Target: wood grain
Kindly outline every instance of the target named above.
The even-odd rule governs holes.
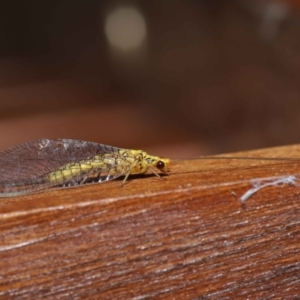
[[[170,164],[170,175],[159,178],[151,175],[135,176],[122,188],[119,180],[102,184],[70,189],[56,190],[28,196],[2,199],[0,205],[0,299],[247,299],[296,299],[300,292],[300,188],[289,184],[267,187],[257,192],[242,205],[238,198],[253,186],[251,179],[275,178],[300,174],[299,161],[295,160],[235,160],[229,159],[218,159],[175,161]],[[283,147],[233,154],[229,156],[279,157],[300,157],[300,146]]]

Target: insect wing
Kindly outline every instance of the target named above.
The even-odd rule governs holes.
[[[79,161],[93,161],[93,157],[97,156],[101,158],[104,154],[111,154],[118,155],[119,148],[96,143],[77,140],[70,140],[68,139],[54,140],[43,139],[41,140],[32,141],[12,147],[4,151],[0,152],[0,170],[1,174],[0,185],[0,189],[5,188],[8,192],[10,186],[13,187],[24,185],[24,189],[28,189],[32,190],[44,188],[51,186],[63,184],[65,180],[63,176],[52,182],[45,181],[45,175],[49,174],[58,170],[66,165],[70,165],[74,164],[75,168]],[[78,172],[74,169],[75,182],[84,183],[88,182],[87,178],[91,177],[95,177],[95,170],[84,173],[85,177],[82,177],[82,172]],[[106,174],[105,180],[111,180],[122,175],[116,173],[112,176],[109,175],[109,170],[103,164],[100,172],[104,174],[101,178]]]

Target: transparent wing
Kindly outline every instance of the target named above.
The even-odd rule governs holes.
[[[4,196],[24,194],[43,189],[52,186],[72,186],[86,183],[108,181],[123,175],[122,171],[117,172],[113,165],[109,167],[102,165],[96,167],[88,170],[81,169],[79,162],[84,161],[88,163],[93,161],[93,157],[97,156],[101,158],[104,154],[111,155],[118,155],[120,149],[115,147],[85,141],[65,139],[55,140],[42,139],[40,140],[32,141],[12,147],[4,151],[0,152],[0,197]],[[63,166],[71,164],[74,175],[70,175],[67,179],[64,175],[63,170],[59,171]],[[48,174],[58,171],[52,181],[49,181]],[[58,173],[62,171],[61,176]]]

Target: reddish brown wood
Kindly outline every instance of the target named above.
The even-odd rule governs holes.
[[[293,299],[300,294],[300,187],[288,185],[274,186],[260,190],[242,206],[238,198],[251,188],[251,179],[268,177],[300,174],[299,161],[225,160],[193,160],[171,163],[169,176],[160,179],[153,176],[135,176],[122,188],[119,181],[79,188],[51,191],[34,195],[0,200],[0,299],[6,299],[205,299]],[[300,145],[233,154],[242,156],[289,157],[300,157]]]

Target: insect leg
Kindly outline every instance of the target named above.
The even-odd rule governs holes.
[[[161,176],[153,169],[149,167],[149,168],[156,176],[160,178]]]
[[[79,185],[80,185],[84,184],[88,177],[89,176],[85,176],[79,183]]]

